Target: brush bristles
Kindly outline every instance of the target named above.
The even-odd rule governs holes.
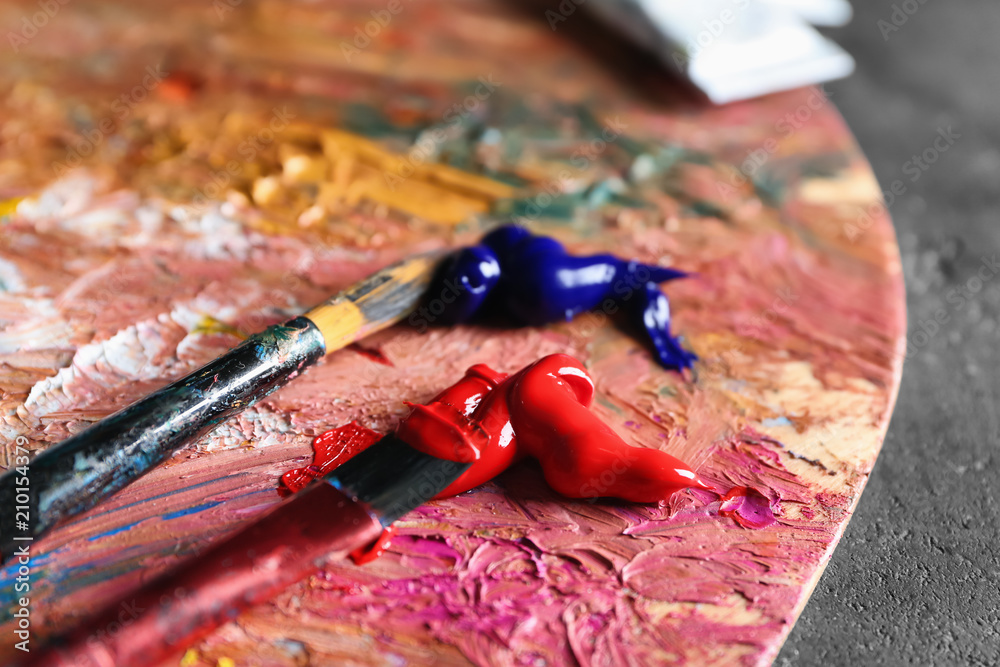
[[[339,489],[351,498],[366,504],[385,527],[440,493],[465,472],[472,464],[440,459],[415,450],[393,434],[389,434],[326,475],[323,480]]]
[[[327,352],[337,350],[374,332],[395,324],[414,311],[433,279],[438,261],[445,254],[444,250],[412,257],[387,267],[309,311],[305,316],[314,323],[323,335]]]

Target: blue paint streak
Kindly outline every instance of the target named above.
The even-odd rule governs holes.
[[[223,477],[210,479],[199,483],[176,489],[152,496],[140,499],[116,508],[94,513],[76,521],[73,523],[90,521],[100,516],[105,516],[112,513],[132,508],[146,503],[152,501],[176,495],[191,490],[217,483],[221,480],[238,477],[243,477],[248,475],[248,473],[237,473]]]
[[[88,541],[93,541],[120,533],[132,528],[146,519],[141,520],[112,529],[105,532],[96,534],[88,538]]]
[[[137,561],[135,566],[120,569],[121,563],[128,560],[130,555],[144,550],[147,545],[141,544],[127,546],[115,552],[113,559],[103,558],[71,567],[51,567],[57,554],[69,552],[73,548],[71,543],[43,553],[32,552],[29,566],[31,591],[28,595],[38,595],[37,590],[43,586],[55,588],[62,595],[67,595],[93,584],[93,574],[98,572],[101,579],[115,579],[141,567],[141,561]],[[24,594],[15,592],[14,586],[20,564],[15,560],[0,569],[0,624],[10,621],[15,601]],[[200,512],[222,504],[222,500],[209,502],[159,516],[160,520],[169,520]],[[217,482],[222,478],[211,480],[143,499],[118,508],[114,511],[146,503],[151,500],[172,495]],[[153,516],[88,537],[87,541],[94,541],[126,531],[144,521],[157,518]],[[275,495],[275,488],[265,488],[242,494],[241,499],[259,495]],[[227,477],[243,476],[247,473],[238,473]],[[95,516],[89,516],[79,521],[89,521]]]
[[[222,501],[215,501],[195,506],[174,512],[162,515],[162,520],[169,520],[196,513],[212,508],[222,503]]]

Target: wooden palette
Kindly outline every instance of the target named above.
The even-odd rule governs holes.
[[[351,349],[337,354],[99,507],[34,545],[32,631],[38,640],[106,603],[127,605],[129,590],[262,513],[276,501],[279,475],[311,460],[311,436],[354,419],[389,430],[406,411],[401,401],[424,401],[477,361],[514,371],[544,353],[565,352],[583,359],[598,385],[594,410],[635,446],[658,447],[686,460],[721,490],[741,486],[775,513],[776,523],[758,531],[741,526],[712,494],[679,493],[662,507],[569,501],[552,494],[530,462],[461,497],[429,504],[400,522],[400,536],[385,557],[361,568],[340,562],[225,626],[184,654],[182,665],[420,664],[536,665],[767,664],[774,658],[836,546],[875,461],[895,401],[903,355],[905,316],[899,253],[874,177],[843,122],[821,90],[805,89],[721,108],[702,107],[575,13],[552,30],[541,8],[503,3],[203,3],[135,4],[113,10],[81,0],[66,6],[19,54],[2,54],[7,106],[0,121],[22,138],[0,145],[0,286],[0,434],[8,467],[16,442],[40,450],[220,354],[246,334],[287,318],[381,266],[416,250],[469,243],[498,220],[513,220],[557,237],[579,252],[605,251],[693,271],[697,276],[668,285],[676,330],[701,359],[690,378],[656,367],[644,346],[600,312],[541,329],[396,327],[365,342],[392,362],[382,365]],[[3,609],[12,609],[14,568],[0,574]],[[3,8],[13,20],[33,4]],[[616,53],[609,59],[588,46],[594,41]],[[7,642],[0,659],[17,657]]]

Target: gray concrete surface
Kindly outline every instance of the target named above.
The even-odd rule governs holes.
[[[907,285],[911,352],[906,362],[899,400],[879,461],[842,542],[812,598],[775,663],[777,667],[825,665],[1000,665],[1000,375],[997,371],[1000,344],[1000,268],[983,269],[1000,256],[1000,4],[994,1],[894,0],[856,1],[853,24],[829,33],[857,57],[858,73],[829,89],[871,162],[884,191],[899,179],[906,190],[890,207],[902,248]],[[961,135],[923,171],[911,158],[932,147],[940,129]]]

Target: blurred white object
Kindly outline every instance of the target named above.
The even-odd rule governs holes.
[[[844,50],[823,36],[811,25],[842,25],[851,19],[851,8],[847,0],[589,0],[586,5],[601,18],[656,55],[667,65],[678,70],[718,105],[847,76],[853,71],[854,61]]]
[[[846,25],[852,18],[852,8],[847,0],[760,0],[761,2],[797,15],[804,20],[814,25],[829,27]]]

